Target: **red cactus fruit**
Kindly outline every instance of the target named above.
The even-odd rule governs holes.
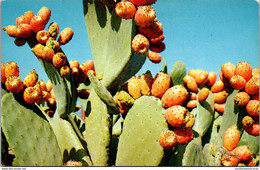
[[[17,31],[17,26],[10,25],[6,27],[1,28],[5,31],[6,31],[7,34],[11,37],[16,38],[20,38]]]
[[[128,1],[120,1],[122,2],[118,2],[115,7],[115,13],[121,18],[125,19],[129,19],[133,18],[136,12],[136,8],[134,4],[132,2]]]
[[[58,42],[61,44],[59,45],[63,45],[67,43],[72,39],[73,35],[74,34],[72,29],[68,27],[64,29],[63,29],[60,34],[58,40]]]
[[[220,103],[222,104],[216,103],[214,103],[214,109],[220,113],[223,113],[225,108],[225,103]]]
[[[52,63],[54,67],[59,68],[65,65],[67,61],[67,59],[64,53],[60,52],[59,52],[55,54],[52,59]]]
[[[225,152],[221,159],[221,162],[223,166],[237,166],[239,162],[239,158],[238,157],[235,153],[231,151],[226,151],[228,152]]]
[[[211,87],[212,94],[213,93],[215,93],[220,92],[224,90],[224,84],[221,80],[217,80]]]
[[[71,69],[74,68],[79,68],[79,62],[75,60],[70,60],[69,63]]]
[[[163,34],[163,28],[162,23],[161,23],[158,21],[154,21],[150,26],[146,27],[139,27],[139,31],[149,39],[152,39],[157,38],[161,35]]]
[[[42,31],[37,32],[36,37],[37,41],[42,44],[46,44],[46,43],[49,39],[50,38],[50,34],[46,31],[44,30],[40,30]]]
[[[58,52],[60,50],[60,46],[59,42],[54,40],[51,38],[49,38],[46,43],[46,47],[47,46],[51,48],[56,52]]]
[[[155,52],[149,51],[147,54],[148,57],[151,62],[156,63],[160,63],[162,58],[160,54]]]
[[[153,78],[151,73],[148,69],[148,71],[145,72],[147,73],[142,74],[141,78],[139,80],[140,87],[141,89],[141,93],[144,95],[149,95],[151,94],[151,90],[153,81]]]
[[[224,103],[225,102],[228,95],[228,94],[224,89],[223,91],[215,93],[213,93],[215,103]]]
[[[234,125],[227,129],[224,134],[223,137],[223,146],[229,151],[230,151],[237,147],[237,143],[238,144],[240,139],[240,135],[239,130],[238,130],[236,125],[234,123]]]
[[[154,9],[150,6],[139,6],[137,9],[136,14],[135,12],[134,20],[137,26],[142,27],[147,27],[151,25],[152,25],[153,21],[155,20],[156,14]]]
[[[201,102],[205,101],[207,98],[209,94],[209,89],[206,87],[204,87],[199,91],[198,96],[198,101]]]
[[[257,94],[251,95],[251,99],[254,100],[260,101],[259,100],[259,93],[255,93]]]
[[[166,107],[170,107],[175,105],[179,105],[183,104],[186,99],[187,99],[188,95],[188,93],[186,89],[183,85],[176,85],[168,89],[162,97],[161,101],[165,108]]]
[[[206,80],[206,85],[210,87],[215,83],[217,78],[217,74],[214,72],[209,72],[207,82]]]
[[[171,126],[175,127],[179,127],[183,126],[189,121],[189,117],[190,113],[189,112],[185,107],[178,105],[170,107],[165,110],[164,115],[166,120]]]
[[[39,16],[43,19],[45,26],[47,24],[51,16],[51,10],[46,7],[43,7],[38,11],[37,16]]]
[[[78,71],[79,69],[79,76],[77,81],[80,83],[82,83],[86,81],[88,77],[87,73],[86,73],[84,65],[80,64],[82,65],[80,65]]]
[[[230,79],[230,83],[233,88],[239,90],[243,89],[245,87],[246,83],[246,81],[242,76],[238,75],[233,75]]]
[[[186,84],[187,87],[189,91],[194,92],[192,93],[197,93],[198,91],[198,86],[195,80],[195,78],[194,80],[191,76],[192,79],[188,80]]]
[[[147,2],[147,0],[129,0],[130,2],[137,6],[145,5]]]
[[[33,18],[34,14],[32,11],[26,11],[24,14],[25,22],[26,24],[30,24],[31,19]]]
[[[60,68],[60,73],[61,77],[65,78],[69,76],[71,72],[69,67],[65,65]]]
[[[242,120],[242,122],[243,126],[247,128],[252,126],[254,122],[252,117],[251,117],[247,115],[248,116],[245,116]]]
[[[34,69],[28,73],[24,79],[23,82],[26,88],[27,87],[31,87],[35,86],[38,80],[38,75],[35,69]]]
[[[238,156],[239,162],[241,161],[245,161],[249,160],[252,156],[252,154],[248,146],[246,145],[242,145],[237,147],[232,151]]]
[[[195,77],[195,80],[198,86],[200,86],[206,83],[206,82],[208,78],[208,72],[204,70],[200,71],[198,69],[198,71]]]
[[[255,136],[259,136],[259,122],[257,123],[253,123],[253,125],[249,127],[244,127],[245,131],[249,134]]]
[[[259,101],[255,100],[249,100],[249,101],[246,106],[247,113],[252,116],[258,117],[259,115]]]
[[[81,90],[77,90],[77,96],[82,99],[87,99],[89,97],[90,91],[91,90],[85,89],[79,89]]]
[[[21,46],[25,45],[26,41],[26,39],[24,38],[16,38],[14,42],[16,46],[20,47]]]
[[[176,128],[174,131],[175,135],[176,133],[177,139],[177,143],[181,145],[183,145],[187,144],[192,140],[194,135],[193,134],[192,129],[187,127],[178,127],[180,128]]]
[[[227,80],[231,80],[230,79],[234,74],[235,70],[235,66],[231,63],[229,62],[224,63],[221,67],[221,71],[223,74],[223,78],[224,76]]]
[[[150,48],[149,48],[151,51],[159,53],[165,50],[166,46],[165,48],[165,43],[161,42],[157,44],[150,44]]]
[[[4,84],[6,80],[5,71],[5,65],[2,61],[1,64],[1,84]]]
[[[241,92],[237,93],[234,97],[234,99],[233,99],[235,104],[239,106],[243,106],[247,105],[248,101],[249,103],[250,97],[246,92]]]
[[[24,87],[23,82],[19,77],[15,76],[10,76],[12,77],[8,77],[5,82],[6,89],[11,92],[14,93],[18,93],[22,91]]]
[[[236,65],[234,74],[237,75],[239,75],[245,78],[246,81],[250,80],[250,79],[252,76],[252,70],[251,65],[247,62],[240,62]]]
[[[19,74],[19,68],[17,64],[18,63],[16,63],[12,61],[8,62],[5,66],[5,74],[6,78],[13,76],[17,76],[18,78]]]
[[[70,160],[63,166],[83,166],[82,162],[74,161]]]
[[[21,24],[26,24],[25,16],[19,16],[21,17],[17,17],[16,20],[16,24],[17,26]]]
[[[151,93],[152,95],[158,98],[161,98],[165,92],[169,89],[171,82],[170,74],[169,76],[168,74],[161,72],[159,72],[155,77],[152,84]]]
[[[257,76],[253,76],[250,80],[246,82],[245,89],[246,92],[251,95],[258,94],[259,94],[259,77]]]
[[[144,5],[150,5],[154,4],[157,0],[147,0],[147,3]]]
[[[95,71],[94,63],[93,60],[86,60],[88,61],[84,61],[86,62],[82,64],[86,67],[85,68],[86,73],[91,70]]]
[[[162,35],[158,35],[158,36],[154,38],[150,38],[149,41],[150,39],[151,44],[159,44],[160,43],[165,39],[164,34],[160,34]]]
[[[144,36],[142,34],[138,34],[133,38],[132,43],[132,47],[134,52],[138,54],[143,54],[147,52],[149,48],[150,44],[148,39]]]
[[[127,86],[128,91],[131,96],[135,99],[139,98],[139,96],[140,98],[142,94],[141,93],[141,89],[139,81],[139,75],[136,77],[134,76],[128,81]]]
[[[197,101],[195,100],[191,100],[187,102],[186,107],[190,109],[197,107]]]
[[[162,147],[166,150],[172,150],[177,144],[177,138],[175,134],[172,130],[166,130],[162,132],[159,137],[159,142]]]
[[[37,33],[39,31],[44,29],[45,28],[45,24],[44,21],[41,16],[35,15],[34,15],[31,20],[30,23],[31,27],[33,32]]]
[[[56,39],[59,33],[59,27],[58,23],[54,22],[53,22],[49,25],[48,30],[48,32],[52,38],[53,37],[55,39]]]

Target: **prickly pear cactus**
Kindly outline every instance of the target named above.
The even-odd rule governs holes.
[[[183,78],[186,74],[186,69],[184,63],[181,61],[176,61],[173,66],[170,74],[173,85],[185,84],[183,82]]]

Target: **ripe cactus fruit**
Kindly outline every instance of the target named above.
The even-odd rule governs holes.
[[[51,10],[46,7],[43,7],[38,11],[37,16],[39,16],[43,19],[45,26],[47,24],[51,16]]]
[[[198,86],[195,80],[196,79],[191,78],[193,79],[188,80],[186,84],[186,85],[188,89],[189,90],[194,93],[197,93],[198,91]]]
[[[237,166],[237,165],[239,162],[238,156],[233,152],[232,151],[228,151],[226,152],[225,152],[221,159],[221,162],[223,166]]]
[[[146,5],[150,5],[154,4],[157,0],[147,0],[147,1]]]
[[[129,0],[130,2],[137,6],[145,5],[147,2],[147,0]]]
[[[31,25],[27,24],[21,24],[17,26],[17,32],[19,37],[22,38],[27,38],[31,37],[33,33]]]
[[[157,44],[150,44],[150,48],[149,48],[151,51],[159,53],[165,50],[166,46],[165,47],[165,43],[161,42]]]
[[[60,50],[60,46],[59,42],[54,40],[51,38],[49,38],[46,43],[46,46],[50,47],[52,49],[56,52],[58,52]]]
[[[26,11],[24,14],[25,23],[28,24],[30,24],[30,22],[32,18],[34,15],[35,14],[31,11]]]
[[[69,67],[65,65],[60,68],[60,73],[61,77],[65,78],[69,76],[71,72]]]
[[[40,82],[40,87],[42,91],[47,91],[46,83],[41,79],[40,78],[39,84]]]
[[[245,90],[248,94],[253,95],[259,93],[259,77],[255,76],[253,76],[250,80],[246,82],[245,86]]]
[[[75,161],[71,160],[70,160],[63,166],[83,166],[82,162]]]
[[[249,101],[246,106],[247,113],[252,116],[253,116],[259,117],[259,101],[255,100],[249,100]]]
[[[190,113],[189,112],[185,107],[178,105],[170,107],[165,110],[164,115],[166,120],[171,126],[175,127],[179,127],[183,126],[189,121],[189,117]]]
[[[193,138],[193,136],[194,136],[192,131],[191,128],[183,127],[178,127],[180,128],[176,128],[174,131],[175,135],[176,133],[177,139],[177,143],[180,145],[184,145],[189,143]]]
[[[224,77],[229,80],[230,80],[230,78],[234,75],[235,71],[235,67],[232,63],[228,62],[224,63],[221,67],[221,72],[223,73],[223,77]]]
[[[214,72],[209,72],[207,82],[206,80],[206,85],[210,87],[215,83],[217,78],[217,74]]]
[[[145,95],[149,95],[151,94],[151,90],[153,81],[153,78],[151,73],[148,69],[146,72],[147,73],[142,74],[141,78],[139,80],[141,91],[142,94]]]
[[[68,27],[64,29],[63,29],[60,34],[58,40],[58,41],[60,45],[64,45],[70,41],[72,39],[73,35],[74,34],[72,29]]]
[[[245,87],[246,83],[246,81],[242,76],[238,75],[233,75],[230,79],[230,83],[233,88],[239,90],[243,89]]]
[[[191,80],[195,81],[195,80],[192,76],[188,75],[186,75],[183,77],[183,81],[186,85],[188,81]]]
[[[6,31],[7,34],[11,37],[16,38],[20,38],[17,31],[17,27],[18,26],[10,25],[6,27],[1,28],[5,31]]]
[[[246,116],[242,119],[242,123],[244,127],[251,127],[253,124],[253,118],[247,115],[248,116]]]
[[[5,65],[2,61],[1,64],[1,84],[4,84],[6,80],[5,71]]]
[[[138,34],[133,38],[132,43],[132,47],[134,52],[138,54],[145,54],[148,50],[150,45],[149,41],[146,37],[141,34]]]
[[[230,87],[231,86],[229,80],[230,79],[225,78],[223,75],[222,71],[220,69],[219,75],[220,79],[224,84],[226,87]]]
[[[237,75],[239,75],[245,78],[246,81],[250,80],[250,79],[252,76],[252,70],[251,65],[247,62],[240,62],[236,65],[234,74]]]
[[[206,87],[204,87],[199,91],[198,96],[198,101],[201,102],[205,101],[209,94],[209,89]]]
[[[48,32],[52,38],[53,37],[55,39],[56,39],[59,33],[59,27],[58,23],[54,22],[53,22],[49,25],[48,30]]]
[[[18,93],[22,91],[24,87],[23,82],[19,77],[15,76],[10,76],[12,77],[8,77],[5,82],[5,86],[7,90],[13,93]]]
[[[159,142],[162,147],[166,150],[172,150],[177,144],[177,138],[175,134],[172,130],[168,130],[168,129],[164,131],[160,134],[159,138]]]
[[[239,142],[240,138],[240,134],[238,129],[237,128],[236,124],[233,125],[225,131],[224,135],[223,136],[223,146],[229,151],[233,150],[235,147],[236,149],[236,147]]]
[[[225,102],[228,95],[228,94],[224,89],[223,91],[215,93],[213,93],[215,103],[224,103]]]
[[[212,86],[211,89],[212,93],[214,93],[221,92],[224,88],[224,84],[221,80],[217,80]]]
[[[149,39],[151,40],[152,39],[159,38],[162,34],[163,36],[163,28],[162,23],[161,23],[158,21],[154,21],[150,26],[146,27],[139,27],[139,29],[140,33],[144,35]]]
[[[122,105],[133,105],[134,103],[134,99],[126,92],[122,90],[116,93],[116,100],[117,104]]]
[[[42,44],[38,44],[36,45],[31,49],[34,54],[35,54],[37,58],[42,59],[44,61],[51,62],[53,57],[55,53],[53,49],[47,46],[43,46]]]
[[[122,2],[118,2],[115,7],[115,13],[121,18],[125,19],[129,19],[133,18],[136,12],[136,8],[134,4],[132,2],[128,1],[120,1]]]
[[[127,88],[130,95],[135,99],[139,98],[139,96],[140,98],[142,94],[141,93],[141,89],[139,81],[139,76],[135,77],[134,75],[128,82],[127,84]]]
[[[16,62],[11,61],[7,63],[5,67],[5,74],[6,78],[13,76],[17,76],[18,78],[19,74],[19,68]]]
[[[249,160],[252,156],[252,154],[249,147],[246,145],[241,145],[237,147],[232,151],[238,156],[239,162],[241,161],[245,161]]]
[[[197,70],[197,73],[195,77],[195,80],[198,85],[199,86],[200,86],[206,83],[206,82],[208,78],[208,72],[204,70],[200,71],[201,70]]]
[[[186,107],[190,109],[197,107],[197,100],[191,100],[187,102]]]
[[[33,32],[37,33],[39,31],[44,29],[45,27],[45,22],[41,16],[35,15],[34,15],[31,20],[30,23],[31,27]]]
[[[195,118],[193,114],[190,114],[189,120],[186,124],[185,127],[190,128],[192,128],[195,122]]]
[[[50,80],[49,79],[46,83],[46,88],[47,92],[50,92],[51,91],[53,87],[52,84]]]
[[[33,69],[33,70],[29,72],[26,76],[23,81],[23,83],[25,86],[26,87],[31,87],[35,86],[38,80],[38,75],[35,69]]]
[[[245,131],[249,134],[253,136],[259,136],[259,123],[253,123],[253,125],[249,127],[244,127]]]
[[[175,105],[179,105],[183,104],[187,97],[188,97],[188,93],[186,89],[183,85],[176,85],[172,87],[167,90],[164,95],[163,95],[161,100],[165,108],[166,107],[170,107]]]
[[[23,97],[24,101],[28,103],[28,104],[32,104],[36,102],[37,101],[40,96],[41,98],[41,91],[35,87],[29,87],[25,88],[25,89],[23,93]]]
[[[46,43],[50,37],[50,35],[47,31],[43,30],[40,30],[42,31],[37,32],[36,37],[37,41],[42,44],[46,44]]]
[[[90,70],[95,71],[94,63],[93,60],[88,60],[84,62],[83,65],[85,68],[85,73],[88,73],[88,71],[92,71]]]
[[[152,95],[158,98],[161,98],[164,94],[169,88],[171,83],[171,80],[170,75],[167,74],[162,72],[159,72],[155,77],[152,84],[151,93]]]
[[[223,113],[225,108],[225,103],[220,104],[218,103],[214,103],[214,109],[220,113]]]
[[[148,58],[151,62],[156,63],[160,63],[162,58],[161,55],[155,52],[150,51],[148,52],[147,53]]]
[[[249,103],[250,97],[246,92],[241,92],[237,93],[234,97],[234,103],[239,106],[243,106],[247,105],[248,101]]]
[[[137,26],[142,27],[147,27],[151,25],[152,25],[153,21],[155,20],[156,14],[154,9],[150,6],[139,6],[137,10],[134,17],[134,20]]]
[[[14,42],[16,46],[20,46],[18,47],[25,45],[26,41],[26,39],[24,38],[16,38]]]
[[[59,68],[65,65],[67,61],[67,59],[64,53],[60,52],[59,52],[55,54],[52,59],[52,63],[54,67]]]

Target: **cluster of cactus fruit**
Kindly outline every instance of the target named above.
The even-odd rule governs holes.
[[[161,56],[153,53],[164,49],[162,26],[155,17],[154,9],[149,6],[156,2],[152,0],[134,0],[124,1],[104,0],[83,0],[85,19],[94,61],[88,60],[80,65],[78,61],[73,60],[69,61],[60,47],[72,40],[73,32],[70,28],[66,28],[59,34],[59,25],[53,21],[45,32],[45,25],[50,21],[51,11],[44,6],[35,16],[32,11],[28,11],[16,20],[17,26],[9,26],[3,28],[9,36],[16,38],[15,44],[21,46],[27,42],[50,78],[46,83],[38,79],[38,75],[34,69],[22,80],[19,76],[19,68],[15,62],[1,63],[1,117],[2,139],[2,164],[9,166],[146,166],[255,166],[259,164],[259,72],[258,68],[252,69],[248,62],[240,62],[235,66],[228,62],[222,65],[218,81],[216,73],[203,70],[191,70],[187,72],[184,63],[177,61],[168,74],[166,59],[162,63],[162,69],[154,78],[149,70],[145,74],[133,76],[140,70],[147,57],[153,62],[158,64],[161,60]],[[80,108],[75,103],[79,99],[81,106],[82,114],[81,118],[74,112]],[[10,149],[14,156],[10,156]]]

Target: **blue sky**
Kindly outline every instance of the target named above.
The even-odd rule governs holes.
[[[194,69],[201,69],[209,72],[212,71],[219,73],[221,65],[228,61],[235,65],[240,61],[248,61],[254,69],[259,66],[259,19],[258,15],[259,11],[257,2],[254,0],[159,0],[152,6],[155,8],[157,17],[163,25],[165,38],[166,50],[160,54],[166,58],[169,71],[173,65],[177,60],[181,60],[185,65],[187,70]],[[82,0],[5,0],[1,2],[1,27],[15,24],[16,17],[23,15],[25,11],[31,10],[36,14],[42,6],[48,7],[52,12],[51,18],[49,22],[58,22],[61,30],[67,27],[74,29],[74,36],[70,43],[62,47],[62,48],[69,60],[77,60],[81,63],[92,58],[83,12]],[[1,29],[1,61],[5,63],[9,61],[16,61],[20,67],[20,76],[22,79],[34,68],[38,71],[39,77],[46,82],[48,79],[40,64],[27,45],[20,47],[15,46],[14,39],[10,37]],[[139,73],[143,73],[147,70],[151,70],[152,74],[154,75],[161,70],[161,64],[153,64],[147,59]]]

